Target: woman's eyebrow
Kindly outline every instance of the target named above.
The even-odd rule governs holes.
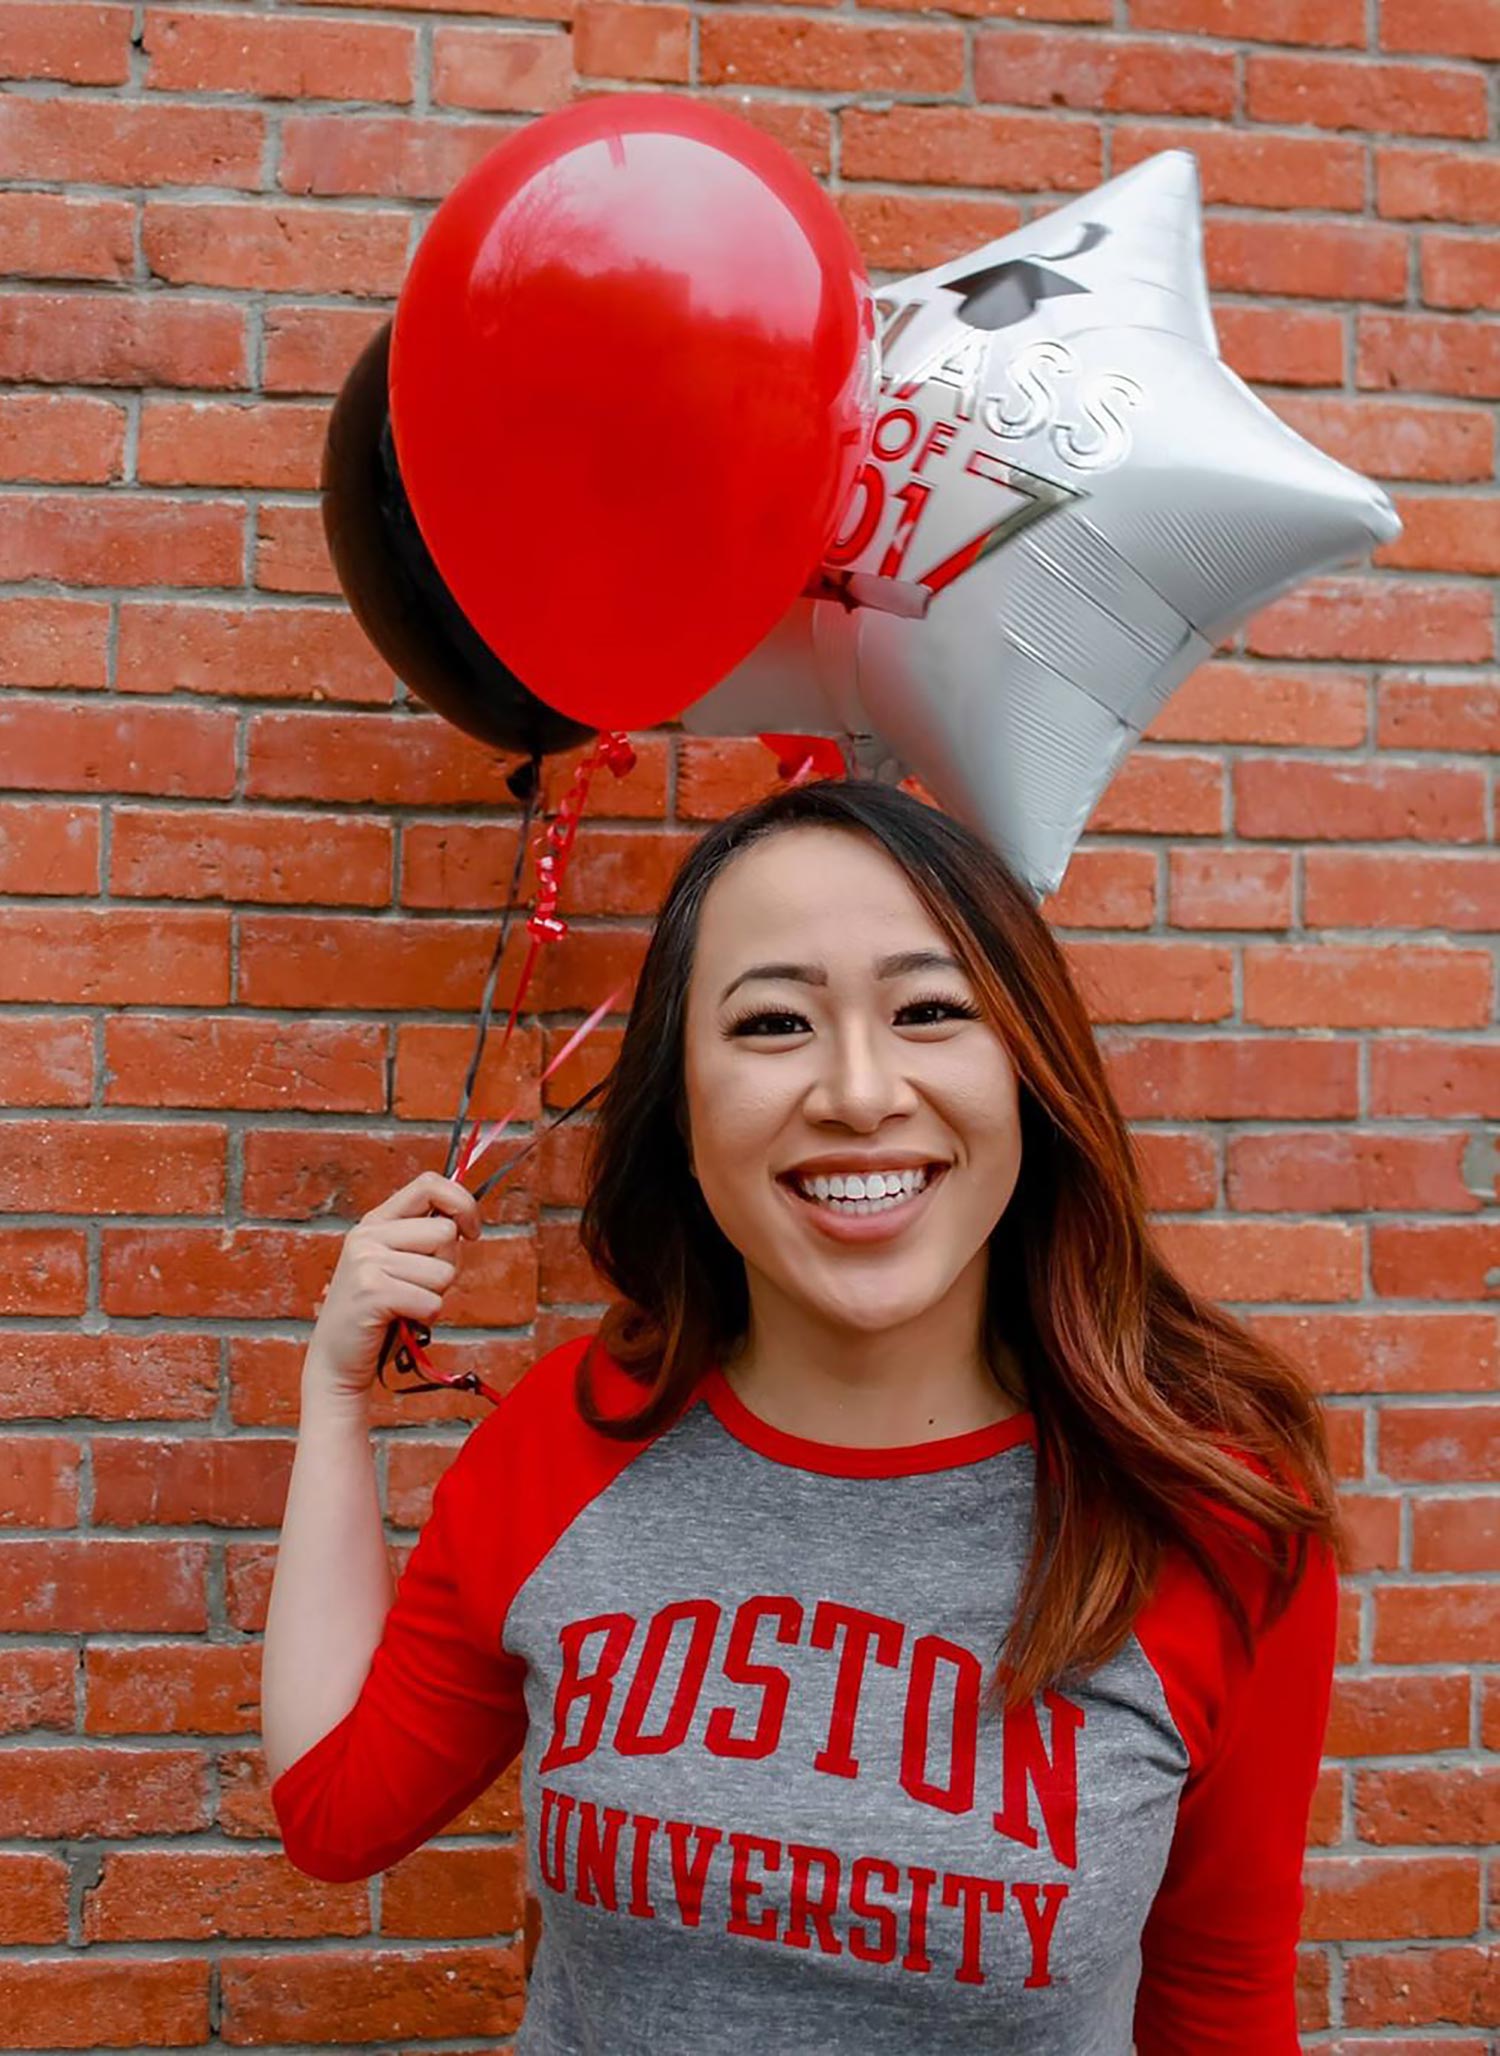
[[[930,949],[919,949],[884,957],[876,963],[876,978],[882,980],[918,971],[935,970],[962,971],[961,965],[947,952]]]
[[[797,982],[820,986],[828,984],[828,973],[823,965],[782,962],[754,965],[738,973],[723,990],[720,999],[721,1005],[743,983],[758,979]],[[874,972],[878,981],[919,971],[930,970],[961,971],[962,967],[949,953],[930,949],[919,949],[886,956],[877,961]]]
[[[721,1005],[741,984],[754,980],[776,980],[806,983],[814,985],[826,985],[828,981],[826,969],[819,965],[801,965],[794,963],[766,963],[751,966],[736,975],[723,990],[720,999]]]

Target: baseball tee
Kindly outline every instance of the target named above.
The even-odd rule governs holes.
[[[1288,1609],[1264,1626],[1265,1566],[1226,1529],[1213,1549],[1258,1623],[1253,1660],[1203,1572],[1175,1550],[1123,1648],[1084,1682],[1048,1689],[1001,1716],[979,1700],[1013,1610],[1030,1542],[1037,1439],[1032,1413],[920,1445],[870,1449],[811,1442],[762,1421],[713,1366],[666,1428],[626,1442],[587,1427],[574,1399],[583,1339],[546,1354],[472,1431],[439,1481],[355,1706],[271,1784],[287,1858],[311,1877],[344,1882],[387,1869],[441,1831],[520,1754],[529,1875],[543,1909],[518,2051],[538,2056],[729,2056],[766,2045],[790,2056],[973,2056],[1239,2056],[1295,2056],[1294,1978],[1305,1832],[1328,1710],[1338,1589],[1332,1555],[1318,1543]],[[610,1415],[638,1407],[642,1389],[596,1347],[593,1390]]]

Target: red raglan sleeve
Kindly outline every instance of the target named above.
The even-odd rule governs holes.
[[[429,1839],[482,1793],[517,1754],[525,1738],[524,1663],[500,1646],[507,1595],[495,1561],[494,1537],[506,1510],[504,1468],[512,1423],[504,1401],[468,1435],[435,1488],[430,1514],[405,1564],[359,1697],[342,1720],[282,1771],[269,1790],[288,1860],[307,1875],[330,1882],[352,1881],[385,1870]]]
[[[1328,1718],[1336,1640],[1338,1585],[1337,1565],[1326,1543],[1310,1543],[1306,1568],[1287,1610],[1258,1637],[1254,1660],[1226,1657],[1206,1697],[1220,1700],[1205,1722],[1190,1713],[1178,1722],[1199,1754],[1185,1781],[1167,1867],[1142,1935],[1143,1964],[1134,2023],[1136,2056],[1298,2056],[1295,1987],[1307,1826]],[[1173,1637],[1182,1637],[1189,1614],[1159,1623],[1148,1646],[1172,1697]],[[1197,1633],[1193,1651],[1179,1640],[1178,1701],[1209,1637]]]

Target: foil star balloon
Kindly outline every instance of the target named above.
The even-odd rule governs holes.
[[[1055,889],[1098,798],[1144,729],[1190,671],[1257,608],[1319,570],[1356,559],[1400,531],[1388,496],[1285,427],[1219,358],[1204,274],[1196,161],[1174,150],[979,251],[881,290],[881,402],[871,453],[848,502],[837,541],[809,590],[746,661],[682,715],[685,727],[705,734],[795,730],[841,736],[858,767],[882,776],[913,772],[937,801],[987,835],[1040,897]]]

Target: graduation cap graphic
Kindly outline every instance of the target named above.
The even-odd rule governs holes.
[[[1085,256],[1107,238],[1109,230],[1100,223],[1083,223],[1075,247],[1070,250],[993,265],[945,282],[944,289],[962,295],[957,317],[971,328],[994,332],[1026,320],[1043,299],[1086,293],[1090,288],[1049,267]]]

